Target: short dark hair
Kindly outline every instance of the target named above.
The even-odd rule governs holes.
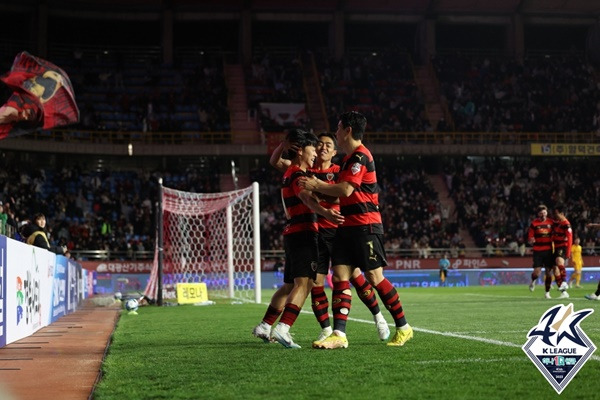
[[[352,129],[352,135],[353,139],[358,140],[362,140],[366,129],[367,121],[365,116],[360,113],[356,111],[349,111],[341,114],[339,118],[344,128],[351,127]]]
[[[556,204],[553,208],[553,210],[559,213],[563,214],[565,209],[563,205],[564,204]]]
[[[335,135],[335,134],[328,132],[323,132],[319,134],[318,137],[319,141],[322,137],[327,137],[332,139],[334,145],[334,149],[338,150],[337,149],[337,139]]]
[[[36,213],[33,217],[33,221],[35,221],[39,219],[44,218],[44,219],[46,218],[44,214],[42,213]]]
[[[295,143],[298,147],[303,148],[307,146],[311,146],[316,147],[318,143],[318,139],[313,133],[300,129],[296,129],[291,131],[287,134],[286,139],[289,143]],[[292,159],[296,157],[297,153],[291,148],[288,152],[288,156]]]

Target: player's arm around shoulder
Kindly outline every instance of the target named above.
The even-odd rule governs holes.
[[[355,188],[351,183],[344,181],[339,182],[334,184],[330,184],[319,179],[315,177],[303,177],[299,179],[299,185],[306,190],[315,191],[328,196],[337,197],[346,197],[350,196],[353,192]]]
[[[310,190],[302,189],[298,194],[298,196],[302,202],[314,212],[321,215],[326,218],[332,222],[337,224],[341,224],[344,222],[344,218],[337,209],[326,208],[320,205],[318,197],[314,195]]]

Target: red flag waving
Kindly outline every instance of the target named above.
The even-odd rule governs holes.
[[[69,77],[62,69],[47,61],[34,56],[26,52],[21,52],[16,56],[10,71],[4,75],[0,79],[13,92],[5,103],[0,109],[0,139],[11,137],[31,132],[39,128],[46,129],[68,125],[79,122],[79,111],[76,104],[73,89]]]

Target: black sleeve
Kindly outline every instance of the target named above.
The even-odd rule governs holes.
[[[50,246],[49,250],[54,253],[58,255],[64,255],[63,248],[60,246],[50,245]]]
[[[36,236],[33,243],[34,246],[48,250],[50,250],[51,251],[50,247],[44,238],[44,237],[40,234]]]

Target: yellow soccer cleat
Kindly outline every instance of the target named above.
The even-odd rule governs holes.
[[[316,340],[312,343],[313,348],[319,348],[318,346],[328,337],[332,334],[332,328],[330,327],[325,327],[327,328],[323,328],[320,334]]]
[[[413,329],[409,325],[408,329],[397,329],[395,333],[393,338],[386,344],[389,346],[403,346],[406,342],[412,338],[413,338]]]
[[[317,344],[318,343],[313,343],[313,347],[320,349],[329,349],[348,348],[348,341],[346,337],[339,335],[334,331],[331,335],[321,342]]]

